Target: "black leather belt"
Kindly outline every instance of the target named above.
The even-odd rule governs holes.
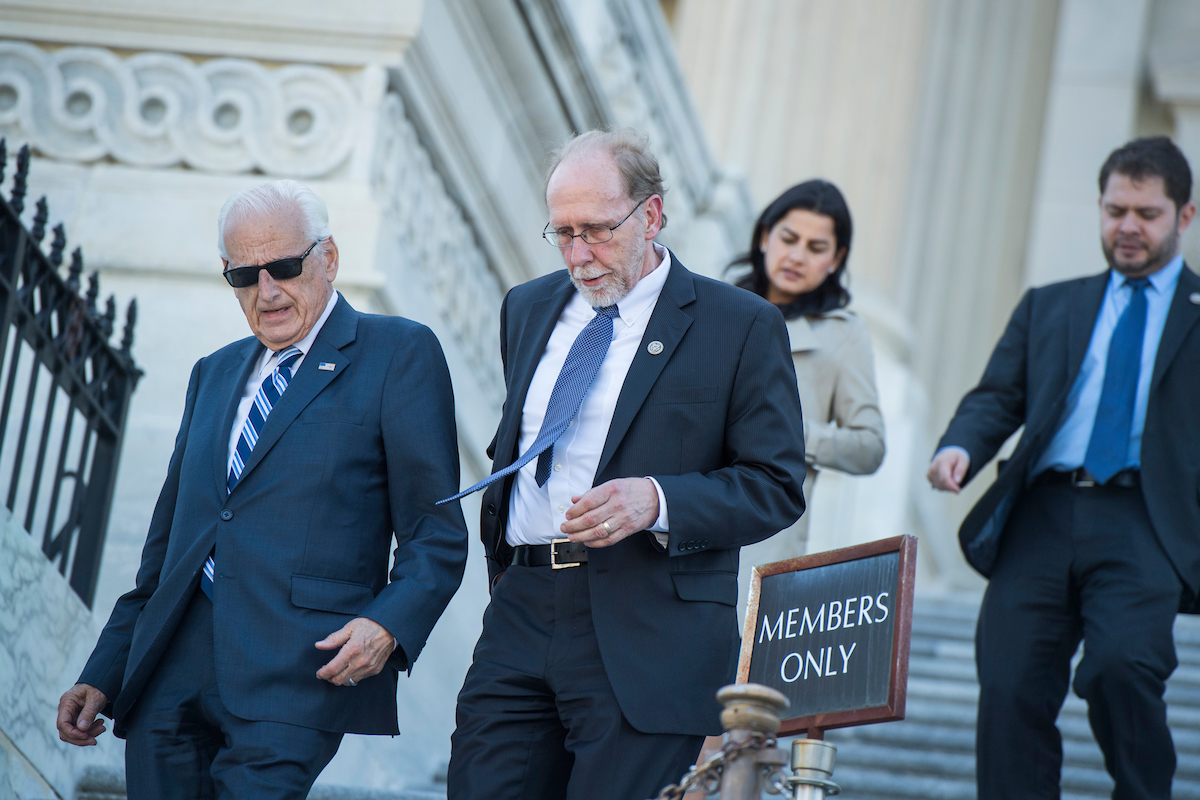
[[[550,545],[521,545],[513,548],[513,565],[534,567],[549,566],[556,570],[580,566],[588,561],[588,551],[585,543],[573,543],[568,538],[553,539]]]
[[[1136,488],[1140,486],[1140,473],[1136,470],[1125,470],[1114,475],[1103,485],[1085,468],[1081,467],[1070,471],[1063,471],[1049,470],[1038,476],[1035,482],[1052,484],[1059,483],[1066,483],[1078,488],[1089,488],[1101,486],[1123,488]]]

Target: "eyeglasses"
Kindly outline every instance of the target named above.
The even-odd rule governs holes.
[[[224,270],[223,274],[229,284],[234,288],[244,288],[258,284],[260,270],[267,270],[272,279],[279,281],[295,278],[302,273],[304,260],[322,240],[317,240],[300,256],[280,259],[266,264],[237,267]]]
[[[575,238],[581,239],[584,243],[592,245],[603,243],[609,241],[613,238],[615,230],[632,216],[637,210],[651,195],[639,201],[624,219],[612,226],[591,226],[586,228],[578,234],[573,234],[566,230],[549,230],[549,222],[542,234],[543,238],[552,245],[564,250],[572,246]]]

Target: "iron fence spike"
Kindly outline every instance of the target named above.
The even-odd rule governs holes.
[[[116,315],[116,304],[115,295],[110,295],[106,302],[106,306],[105,311],[101,319],[101,326],[103,334],[106,339],[110,338],[113,332]]]
[[[44,238],[48,219],[48,206],[46,197],[42,196],[36,203],[36,212],[33,221],[34,224],[30,234],[32,240],[39,246]]]
[[[93,271],[88,278],[88,287],[86,295],[86,301],[88,310],[94,315],[97,310],[97,304],[99,292],[99,278],[98,271]]]
[[[131,349],[134,339],[134,329],[137,318],[137,303],[136,298],[133,298],[128,305],[125,324],[121,344],[121,352],[127,356],[131,356]]]
[[[80,279],[83,269],[83,259],[82,252],[80,247],[76,247],[72,253],[68,276],[67,285],[72,294],[78,294],[80,286]]]
[[[65,229],[62,223],[58,223],[53,229],[54,237],[52,241],[51,250],[49,257],[51,263],[55,269],[61,266],[66,243]]]
[[[24,200],[27,190],[27,181],[30,159],[30,152],[28,144],[24,144],[18,152],[16,171],[14,175],[14,181],[10,199],[10,205],[18,216],[24,211]]]

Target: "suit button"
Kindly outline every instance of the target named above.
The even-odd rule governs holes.
[[[709,540],[703,540],[699,543],[701,548],[705,548],[709,545]]]
[[[228,521],[232,519],[234,515],[230,509],[222,509],[220,513],[220,519],[224,521]]]
[[[492,516],[495,516],[497,511],[496,507],[494,503],[489,503],[487,506],[487,513]]]

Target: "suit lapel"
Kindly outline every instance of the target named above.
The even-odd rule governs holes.
[[[1068,329],[1068,371],[1067,390],[1072,385],[1080,369],[1087,351],[1109,280],[1109,271],[1084,279],[1075,285],[1069,310]]]
[[[339,295],[338,301],[292,380],[268,416],[238,482],[238,487],[245,483],[247,476],[261,461],[306,406],[327,386],[345,371],[351,360],[339,350],[355,339],[358,313]],[[323,370],[318,367],[322,362],[333,364],[334,370]]]
[[[228,402],[213,444],[215,481],[221,497],[227,495],[229,464],[229,441],[239,405],[247,383],[262,351],[263,347],[259,341],[252,337],[247,340],[241,359],[234,359],[224,372],[223,380],[227,385]]]
[[[557,322],[567,304],[575,293],[574,287],[564,271],[564,282],[549,295],[532,303],[527,314],[527,323],[522,326],[520,336],[513,349],[516,358],[508,398],[507,413],[503,423],[493,466],[494,470],[509,465],[514,460],[525,398],[534,374]]]
[[[1191,271],[1185,263],[1181,272],[1162,332],[1154,364],[1150,390],[1153,393],[1190,330],[1200,318],[1200,305],[1191,301],[1191,297],[1200,289],[1200,277]]]
[[[672,262],[668,276],[642,339],[642,343],[655,341],[662,342],[663,348],[659,354],[650,354],[644,345],[639,344],[620,393],[597,468],[596,477],[603,473],[663,369],[673,356],[677,346],[692,323],[694,318],[681,309],[695,300],[693,277],[672,254]]]

